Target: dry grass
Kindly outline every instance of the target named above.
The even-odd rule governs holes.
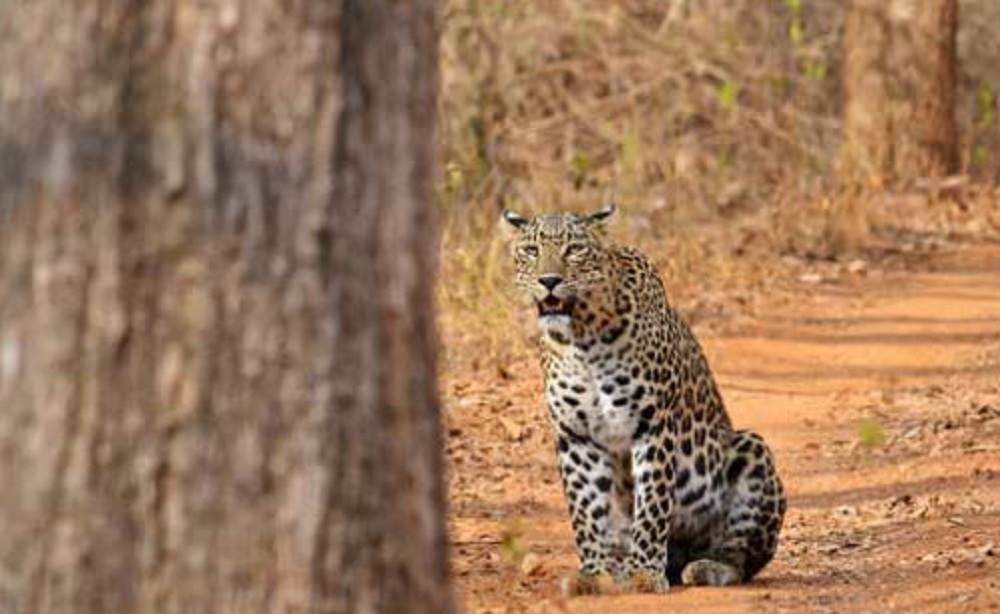
[[[504,234],[485,216],[474,216],[472,220],[477,225],[462,229],[451,223],[446,229],[442,240],[443,260],[442,281],[439,285],[446,365],[463,362],[473,369],[492,368],[503,370],[516,358],[523,355],[527,339],[518,309],[518,298],[512,287],[512,277]]]
[[[660,264],[677,304],[692,311],[713,294],[748,295],[770,282],[775,256],[791,254],[805,258],[852,259],[913,219],[899,215],[893,195],[875,187],[837,186],[832,180],[839,141],[840,92],[838,67],[845,3],[841,0],[702,0],[695,2],[652,0],[445,0],[443,41],[442,157],[445,170],[440,199],[446,219],[441,298],[446,347],[454,360],[465,357],[480,367],[503,367],[523,354],[528,328],[510,288],[507,258],[496,221],[503,205],[526,212],[594,208],[612,190],[624,210],[612,231],[619,240],[638,245]],[[959,108],[967,143],[967,167],[1000,157],[1000,126],[993,125],[1000,78],[982,58],[1000,55],[990,31],[968,16],[995,10],[988,0],[963,0],[962,55],[975,59],[963,74]],[[940,213],[931,206],[921,219]],[[995,198],[981,206],[993,210]]]

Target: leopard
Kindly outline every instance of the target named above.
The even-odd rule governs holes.
[[[759,433],[734,429],[703,349],[687,322],[669,301],[659,271],[638,249],[613,243],[605,226],[618,207],[610,202],[592,214],[553,213],[527,217],[505,208],[500,216],[508,226],[516,288],[535,311],[545,399],[554,433],[557,462],[580,563],[579,568],[563,579],[562,590],[569,595],[616,592],[665,593],[671,585],[726,586],[749,582],[774,558],[787,505],[773,453]]]

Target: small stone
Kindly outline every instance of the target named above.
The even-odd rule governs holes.
[[[509,439],[513,441],[520,441],[524,435],[524,430],[522,427],[512,420],[503,416],[497,418],[507,434]]]
[[[857,508],[851,506],[844,505],[838,506],[835,510],[835,515],[841,518],[854,518],[858,517],[859,513]]]
[[[909,506],[913,503],[913,499],[912,495],[908,494],[903,494],[892,499],[890,503],[890,508],[900,506]]]
[[[826,543],[828,544],[823,544],[818,547],[818,551],[823,554],[832,554],[838,552],[840,549],[840,545],[833,543]]]
[[[520,566],[520,570],[523,575],[530,577],[539,573],[542,569],[542,563],[540,557],[533,553],[528,553],[522,560]]]

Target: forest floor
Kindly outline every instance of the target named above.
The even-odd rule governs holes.
[[[541,377],[536,359],[526,357],[498,373],[447,368],[444,377],[453,566],[464,611],[472,613],[641,613],[667,611],[728,612],[959,612],[1000,611],[1000,247],[966,244],[902,267],[855,266],[852,274],[826,279],[821,272],[800,274],[756,303],[752,310],[724,309],[696,318],[696,330],[708,354],[735,425],[759,431],[773,447],[790,502],[777,558],[750,584],[735,588],[673,588],[663,596],[632,595],[561,598],[558,584],[576,565],[573,541],[554,462],[553,441],[541,399]]]

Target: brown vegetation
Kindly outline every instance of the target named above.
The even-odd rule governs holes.
[[[836,171],[844,143],[842,82],[856,80],[843,72],[844,33],[848,4],[837,0],[690,2],[566,0],[484,3],[471,0],[448,0],[444,3],[442,121],[443,184],[440,198],[446,214],[442,303],[449,359],[503,367],[523,346],[503,332],[519,325],[505,306],[514,304],[500,257],[504,249],[495,222],[503,203],[527,212],[591,207],[611,192],[625,211],[614,232],[652,255],[668,275],[676,301],[689,311],[708,309],[721,292],[752,302],[754,292],[770,284],[777,261],[831,259],[844,265],[859,258],[881,258],[907,242],[925,244],[935,236],[995,234],[997,217],[993,179],[1000,174],[999,73],[994,69],[1000,50],[990,25],[1000,19],[1000,6],[987,0],[963,0],[957,36],[958,71],[953,79],[961,176],[941,181],[912,169],[872,181],[838,182]],[[928,137],[911,130],[907,143]],[[896,53],[913,59],[913,47]],[[909,0],[894,1],[903,11]]]

